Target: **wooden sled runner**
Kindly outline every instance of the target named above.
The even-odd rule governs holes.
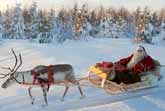
[[[115,82],[111,82],[113,81],[106,80],[105,79],[107,76],[107,74],[97,67],[93,66],[91,66],[89,70],[88,77],[89,81],[96,86],[103,89],[108,93],[113,94],[111,95],[120,94],[124,92],[136,91],[149,88],[158,86],[158,81],[157,83],[158,78],[156,76],[160,75],[156,73],[160,73],[160,67],[158,70],[157,68],[151,71],[146,72],[142,74],[141,75],[141,80],[143,81],[131,84],[118,84]],[[104,87],[101,87],[102,82],[104,79],[105,81]]]

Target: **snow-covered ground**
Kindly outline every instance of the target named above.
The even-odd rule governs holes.
[[[76,87],[74,86],[69,89],[69,92],[63,102],[60,100],[64,90],[64,87],[60,86],[52,86],[48,94],[48,101],[49,105],[43,108],[41,105],[44,101],[42,96],[42,92],[40,88],[33,88],[32,93],[36,99],[34,105],[30,105],[30,100],[28,96],[27,90],[27,86],[24,86],[16,84],[12,86],[5,90],[0,87],[0,111],[63,111],[99,111],[103,110],[110,111],[165,111],[165,97],[164,93],[165,91],[164,82],[163,80],[159,88],[144,90],[137,92],[114,96],[108,94],[102,90],[93,86],[87,81],[81,82],[84,84],[88,84],[88,87],[83,87],[83,91],[86,97],[80,100],[80,95]],[[28,70],[32,68],[37,65],[42,64],[46,65],[53,64],[68,63],[73,65],[76,74],[76,78],[86,77],[89,67],[97,62],[106,61],[116,61],[122,57],[126,57],[132,53],[137,45],[128,39],[95,39],[87,42],[77,41],[75,42],[71,41],[67,41],[63,44],[56,44],[58,45],[50,44],[40,44],[30,43],[26,41],[18,40],[8,40],[4,41],[0,46],[0,67],[4,67],[13,66],[14,62],[14,59],[10,49],[13,48],[17,54],[20,53],[22,54],[23,64],[19,70]],[[165,64],[165,47],[163,46],[150,45],[144,44],[145,47],[149,55],[150,55],[155,59],[160,60],[161,64]],[[165,74],[165,68],[162,68],[162,74]],[[1,69],[0,73],[5,73],[6,71]],[[0,84],[3,84],[4,79],[0,80]]]

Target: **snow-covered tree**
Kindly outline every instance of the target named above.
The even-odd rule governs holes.
[[[132,38],[134,37],[140,42],[152,43],[152,38],[160,34],[162,37],[165,29],[164,20],[165,22],[165,8],[158,12],[150,12],[149,8],[146,7],[142,12],[139,8],[133,13],[124,8],[116,9],[112,8],[106,9],[102,6],[97,10],[89,10],[87,4],[83,4],[80,8],[76,3],[72,10],[66,10],[63,8],[58,12],[55,13],[54,9],[49,10],[44,12],[37,9],[37,5],[35,2],[27,9],[21,9],[20,4],[16,4],[16,6],[6,10],[1,14],[0,12],[0,37],[12,39],[13,38],[20,39],[24,39],[24,38],[32,40],[37,40],[43,43],[48,43],[54,40],[59,42],[63,42],[67,39],[80,40],[87,40],[88,35],[89,36],[101,38],[102,37],[111,37],[115,38],[124,37],[130,37]]]
[[[29,16],[30,22],[30,26],[29,27],[30,33],[29,37],[30,39],[34,39],[38,37],[37,36],[38,32],[37,33],[38,29],[38,20],[37,16],[38,18],[37,9],[37,4],[35,1],[31,6],[28,13],[30,17]]]
[[[154,27],[153,32],[154,37],[155,36],[160,33],[161,29],[160,30],[161,22],[158,17],[158,15],[155,11],[152,15],[151,20],[151,22]]]
[[[90,17],[89,21],[92,27],[90,33],[91,36],[96,37],[99,32],[100,26],[100,24],[98,20],[97,21],[97,16],[95,11],[92,11]]]
[[[61,43],[68,39],[73,39],[73,31],[72,27],[73,29],[72,24],[73,24],[72,21],[73,23],[72,19],[71,15],[70,15],[66,13],[65,13],[62,20],[59,22],[59,26],[58,31],[59,31],[58,35],[56,39],[59,43]]]
[[[23,12],[22,17],[23,15],[24,25],[24,34],[25,38],[32,40],[32,39],[36,39],[37,37],[38,31],[37,33],[38,29],[38,22],[37,18],[38,20],[37,15],[38,17],[37,10],[37,5],[35,1],[30,7],[29,9],[24,9]]]
[[[2,34],[3,32],[2,37],[3,38],[11,38],[11,37],[12,23],[10,10],[7,8],[7,10],[5,12],[3,17],[1,18],[3,18],[2,23],[3,28],[2,29]]]
[[[38,15],[38,27],[37,34],[38,32],[37,37],[37,38],[40,44],[41,43],[50,43],[51,42],[53,37],[52,38],[51,28],[52,28],[49,20],[47,16],[46,17],[46,13],[41,10]]]
[[[80,23],[80,29],[78,30],[80,30],[79,34],[79,38],[83,40],[86,40],[87,42],[87,38],[89,35],[89,33],[91,29],[91,25],[88,20],[89,20],[88,8],[87,4],[83,4],[80,10],[81,14],[80,12],[80,19],[79,17],[80,21],[79,19]]]
[[[73,23],[71,15],[67,15],[65,27],[65,35],[66,39],[73,39],[73,35],[72,24]]]
[[[78,4],[74,4],[74,8],[71,10],[71,14],[73,22],[73,29],[74,35],[74,39],[79,39],[79,37],[81,25],[80,21],[81,17],[81,10],[78,9]]]
[[[161,32],[165,32],[165,21],[162,21],[161,26]]]
[[[153,34],[152,36],[153,31],[153,27],[151,23],[147,23],[149,24],[145,24],[145,30],[143,36],[143,41],[147,43],[152,43]]]
[[[127,33],[126,31],[127,37],[132,38],[136,37],[136,24],[135,17],[134,16],[130,16],[127,21]]]
[[[126,20],[120,16],[119,15],[115,22],[114,24],[113,22],[113,27],[112,32],[114,37],[117,38],[122,37],[126,37],[126,33],[127,27],[126,28],[127,25]]]
[[[20,4],[16,4],[16,5],[13,10],[12,21],[12,22],[11,26],[12,24],[11,28],[12,26],[11,31],[11,38],[19,39],[23,39],[24,37],[24,26],[22,14],[22,11],[20,7],[21,5]]]
[[[165,8],[162,8],[159,14],[159,18],[161,21],[165,21]]]
[[[2,28],[2,14],[0,10],[0,41],[2,38],[2,32],[3,34],[2,30],[3,26]]]
[[[90,36],[90,32],[92,27],[91,28],[91,24],[87,21],[88,22],[83,23],[81,28],[80,31],[80,39],[87,41],[89,36]]]
[[[50,33],[52,37],[53,41],[56,41],[56,37],[58,36],[58,30],[59,32],[58,28],[59,30],[59,25],[58,20],[55,14],[55,10],[53,9],[52,8],[48,14],[48,20],[50,24],[51,29],[50,27]]]
[[[162,21],[161,26],[161,33],[160,31],[162,39],[164,42],[165,40],[165,21]]]
[[[23,12],[22,17],[23,15],[24,25],[24,37],[27,39],[31,38],[32,33],[31,29],[32,31],[31,27],[32,21],[31,23],[32,20],[28,10],[26,9],[24,9]]]
[[[105,19],[101,20],[100,26],[100,30],[99,35],[102,37],[112,37],[112,34],[110,30],[110,26],[109,21],[104,18]]]
[[[143,12],[143,18],[144,30],[142,36],[143,41],[147,43],[151,43],[152,41],[152,36],[153,38],[152,32],[153,34],[153,28],[151,23],[150,22],[151,16],[150,15],[150,11],[148,7],[146,7]]]
[[[133,15],[135,15],[136,23],[136,29],[137,35],[136,33],[135,41],[139,43],[140,42],[142,42],[142,37],[144,30],[143,17],[142,19],[141,9],[138,7],[136,10],[135,14]]]

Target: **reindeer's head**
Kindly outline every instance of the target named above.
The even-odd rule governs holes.
[[[3,83],[1,87],[4,88],[6,88],[13,84],[14,82],[18,82],[16,79],[17,75],[18,77],[17,72],[18,68],[22,65],[22,61],[21,54],[19,54],[19,57],[20,63],[21,64],[17,65],[18,61],[18,59],[13,49],[11,49],[13,54],[15,58],[15,63],[13,68],[7,67],[9,68],[2,68],[5,69],[9,70],[9,73],[5,74],[0,74],[0,78],[4,78],[8,77],[6,81]]]

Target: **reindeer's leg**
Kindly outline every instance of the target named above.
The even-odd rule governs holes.
[[[84,98],[84,95],[81,87],[79,86],[78,87],[79,91],[81,95],[81,98]],[[78,84],[79,85],[79,81]]]
[[[31,104],[34,104],[34,100],[35,100],[31,93],[31,91],[32,87],[29,87],[28,89],[28,93],[31,100]]]
[[[41,86],[43,92],[44,102],[45,100],[45,105],[42,106],[47,106],[48,105],[47,96],[47,88],[43,86]]]
[[[81,86],[80,88],[80,83],[77,81],[75,80],[70,82],[76,85],[77,85],[79,91],[81,95],[81,98],[84,98],[84,96]]]
[[[69,86],[66,86],[64,93],[61,100],[64,101],[64,98],[69,88]]]

